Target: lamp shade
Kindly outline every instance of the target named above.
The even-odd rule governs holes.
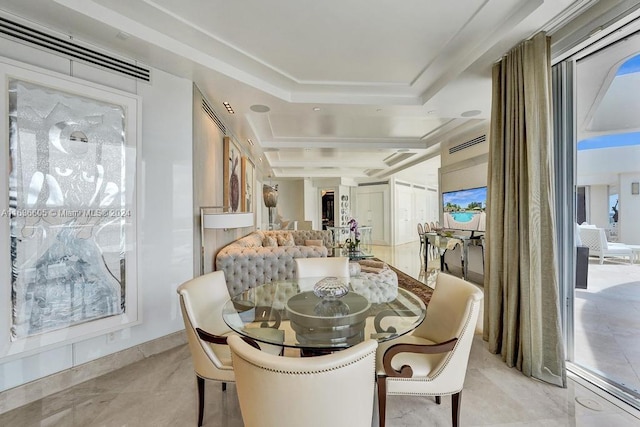
[[[204,229],[231,229],[236,228],[249,227],[254,225],[254,218],[253,213],[204,213],[202,219]]]

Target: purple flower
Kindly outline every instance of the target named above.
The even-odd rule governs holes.
[[[351,232],[352,232],[357,244],[359,241],[360,233],[358,229],[358,223],[356,219],[352,218],[347,223],[349,227]]]

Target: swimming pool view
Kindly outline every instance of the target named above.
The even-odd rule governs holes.
[[[464,223],[465,222],[470,222],[475,214],[476,213],[468,212],[450,212],[449,214],[452,216],[455,221]]]

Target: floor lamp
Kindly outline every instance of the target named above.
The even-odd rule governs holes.
[[[202,207],[200,210],[200,227],[201,249],[201,260],[200,273],[204,275],[204,254],[205,250],[204,237],[205,229],[220,229],[225,230],[248,227],[254,226],[254,214],[250,212],[219,212],[226,208],[219,206],[212,207]]]

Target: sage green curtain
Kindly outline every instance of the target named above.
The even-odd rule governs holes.
[[[485,302],[483,335],[491,352],[500,354],[508,366],[516,367],[526,375],[560,386],[566,386],[566,369],[561,329],[558,281],[556,258],[556,240],[553,205],[553,174],[551,76],[549,41],[545,34],[539,33],[532,39],[524,42],[514,48],[493,67],[492,111],[489,150],[485,290]]]

